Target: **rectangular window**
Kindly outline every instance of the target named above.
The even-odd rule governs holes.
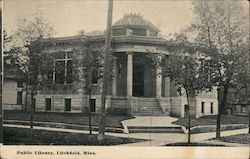
[[[73,72],[73,61],[72,63],[73,53],[71,52],[56,52],[55,55],[55,59],[54,66],[55,64],[54,77],[54,82],[57,83],[62,84],[71,83],[73,82],[72,78]]]
[[[131,29],[133,30],[133,35],[146,36],[146,29],[140,28],[135,28]]]
[[[91,112],[95,112],[96,108],[96,99],[91,99],[91,105],[90,106]]]
[[[46,98],[45,101],[45,110],[47,111],[51,111],[51,98]]]
[[[65,76],[65,61],[56,61],[55,64],[55,83],[58,83],[63,84],[64,82],[65,77],[64,79]]]
[[[73,57],[73,52],[67,52],[67,57],[68,59],[72,59]]]
[[[97,84],[98,82],[98,73],[97,69],[93,68],[92,73],[92,84]]]
[[[210,113],[213,114],[213,102],[211,102]]]
[[[71,99],[65,99],[65,111],[71,111]]]
[[[66,75],[67,73],[66,78],[66,83],[72,83],[73,82],[72,77],[73,79],[73,64],[72,60],[68,60],[67,63],[67,70]]]
[[[242,113],[246,113],[246,105],[242,105],[241,107],[241,111]]]
[[[126,34],[126,29],[125,28],[119,29],[121,28],[117,29],[113,29],[112,32],[113,36],[127,35]]]
[[[22,92],[17,92],[17,105],[22,105]]]
[[[205,109],[205,102],[201,102],[201,113],[203,113],[204,115]]]
[[[56,52],[55,55],[55,60],[61,59],[65,59],[66,53],[64,52]]]
[[[184,105],[184,118],[188,118],[189,110],[189,106],[188,105]]]

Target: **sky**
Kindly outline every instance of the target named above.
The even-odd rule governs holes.
[[[37,10],[40,10],[44,16],[52,25],[56,33],[56,37],[77,35],[76,34],[79,30],[83,29],[87,32],[95,30],[99,30],[102,31],[106,29],[106,25],[108,4],[108,0],[3,0],[3,13],[4,17],[3,22],[4,28],[10,36],[16,29],[17,19],[21,17],[31,18]],[[114,0],[113,7],[113,23],[114,23],[128,13],[140,13],[146,19],[158,27],[163,35],[168,35],[179,31],[194,20],[191,0]]]
[[[102,31],[106,29],[107,12],[108,4],[108,0],[34,0],[4,0],[3,8],[4,16],[4,28],[10,36],[16,29],[16,23],[18,18],[22,17],[31,18],[37,10],[40,10],[44,16],[52,25],[56,33],[56,37],[75,35],[79,30],[83,29],[87,32],[95,30],[99,30]],[[188,24],[193,20],[192,7],[191,1],[177,0],[178,1],[170,0],[154,0],[156,1],[148,0],[114,0],[113,7],[113,23],[114,23],[128,13],[140,13],[146,19],[155,25],[160,29],[162,34],[167,35],[170,33],[177,32]]]

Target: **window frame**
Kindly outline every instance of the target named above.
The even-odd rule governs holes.
[[[210,114],[214,114],[214,106],[213,108],[214,105],[212,101],[210,104]]]
[[[72,110],[72,99],[70,98],[64,98],[64,102],[65,112],[71,112]],[[70,102],[70,108],[69,106],[70,110],[67,109],[67,102],[65,101],[69,100]]]
[[[17,91],[17,102],[16,100],[17,105],[22,105],[23,101],[22,96],[23,98],[23,94],[22,91]]]
[[[203,100],[201,103],[201,113],[204,114],[205,114],[205,102]]]
[[[52,109],[52,103],[51,98],[45,98],[45,111],[51,111]],[[50,107],[49,108],[51,109],[46,109],[48,108],[47,101],[48,99],[50,102]]]
[[[53,71],[53,75],[52,80],[53,78],[53,84],[72,84],[73,82],[73,80],[69,82],[68,78],[68,74],[69,70],[68,69],[68,64],[70,60],[72,63],[72,64],[71,68],[73,69],[73,51],[58,51],[60,52],[56,52],[52,53],[54,54],[54,60],[53,65],[54,69]],[[62,61],[64,62],[64,81],[61,83],[56,82],[56,62],[59,62]],[[64,54],[64,58],[60,57],[62,58],[56,58],[56,54],[59,54],[60,53]],[[71,72],[73,72],[72,69]]]

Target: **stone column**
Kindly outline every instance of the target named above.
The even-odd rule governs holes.
[[[117,63],[117,59],[114,59],[113,68],[113,75],[112,88],[112,95],[115,96],[116,96],[116,80],[117,76],[116,78],[117,74],[117,70],[116,67]]]
[[[159,66],[159,62],[157,62],[156,71],[156,97],[161,97],[162,95],[162,75],[161,72],[162,74],[162,69],[160,65]],[[161,61],[161,57],[162,56],[158,55],[158,61]]]
[[[127,96],[130,97],[132,96],[133,80],[133,57],[132,52],[128,52],[127,55]]]
[[[165,97],[170,97],[170,78],[169,77],[165,77]]]

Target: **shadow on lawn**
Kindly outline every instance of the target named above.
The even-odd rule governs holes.
[[[35,112],[34,115],[34,121],[45,122],[54,122],[72,124],[87,125],[89,124],[88,120],[89,122],[88,114],[80,113],[75,113],[55,112]],[[106,127],[109,127],[122,128],[122,126],[121,121],[124,120],[133,118],[132,116],[126,115],[115,115],[107,114],[105,118],[105,123]],[[29,112],[21,111],[13,111],[7,110],[9,111],[4,111],[4,120],[20,120],[29,121],[30,119],[30,114]],[[99,124],[99,114],[93,113],[91,117],[91,122],[93,126],[98,126]]]
[[[103,145],[109,146],[123,144],[146,141],[144,140],[129,138],[123,138],[110,136],[106,136],[106,138],[102,143],[98,142],[97,137],[97,135],[92,135],[76,133],[63,132],[59,132],[43,130],[32,129],[22,128],[16,128],[4,127],[4,132],[3,130],[4,138],[4,144],[7,145],[86,145],[105,146]]]

